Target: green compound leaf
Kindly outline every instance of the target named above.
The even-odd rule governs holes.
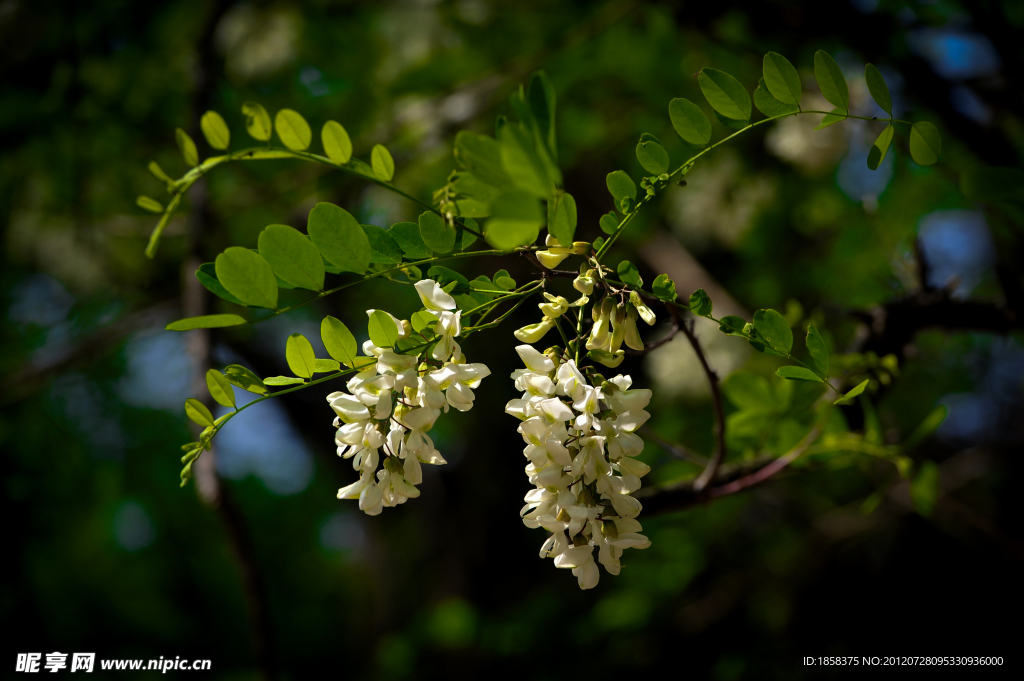
[[[692,313],[698,316],[702,316],[706,317],[711,316],[713,309],[713,304],[710,298],[703,288],[698,288],[689,298],[689,306]]]
[[[599,221],[599,226],[603,232],[610,235],[615,233],[617,231],[619,223],[619,219],[614,212],[609,212],[601,217]]]
[[[275,377],[269,377],[264,380],[265,385],[272,386],[279,386],[301,384],[305,383],[305,380],[301,378],[281,376],[277,376]]]
[[[341,366],[338,361],[330,359],[318,359],[315,360],[315,366],[314,373],[326,373],[338,371],[340,370]]]
[[[421,235],[419,224],[412,222],[400,222],[393,225],[387,232],[399,246],[403,254],[411,260],[418,260],[432,257],[433,253],[426,245]]]
[[[782,378],[792,380],[803,380],[808,381],[823,382],[822,378],[809,369],[797,366],[785,366],[778,368],[775,374]]]
[[[278,291],[277,280],[270,264],[257,253],[243,247],[230,247],[216,257],[215,264],[216,276],[225,289],[246,305],[273,309],[277,307]]]
[[[245,304],[227,291],[216,277],[215,267],[214,263],[203,263],[195,273],[195,275],[205,288],[215,295],[229,302],[240,305]]]
[[[261,395],[265,395],[268,392],[262,380],[246,367],[239,365],[230,365],[225,368],[226,378],[231,384],[249,392]]]
[[[485,239],[497,249],[508,250],[534,243],[539,235],[539,230],[544,221],[544,213],[538,200],[529,192],[519,189],[512,189],[499,196],[492,205],[492,215],[485,227]]]
[[[758,110],[766,116],[770,118],[796,112],[800,109],[797,105],[784,103],[775,98],[767,89],[764,79],[762,78],[754,92],[753,98],[754,104]]]
[[[793,344],[793,337],[792,330],[781,313],[771,309],[763,309],[755,312],[753,323],[754,327],[770,348],[787,356],[789,355]]]
[[[214,401],[223,406],[231,408],[235,407],[235,399],[233,390],[230,383],[225,375],[215,369],[210,369],[206,374],[206,383],[209,391]]]
[[[642,288],[643,281],[635,264],[627,260],[622,260],[617,267],[617,271],[620,280],[634,288],[638,289]]]
[[[914,161],[920,165],[927,166],[936,163],[941,153],[942,145],[941,137],[937,128],[930,122],[920,122],[913,124],[910,135],[910,150]]]
[[[358,345],[354,336],[343,322],[331,316],[327,316],[323,320],[321,326],[321,338],[328,353],[331,357],[351,368],[355,367],[358,360]]]
[[[806,337],[806,346],[810,355],[815,368],[820,375],[827,378],[830,366],[830,360],[828,350],[824,341],[814,326],[809,325]]]
[[[420,236],[425,246],[435,252],[444,254],[452,251],[455,244],[456,230],[443,218],[435,213],[427,211],[421,214],[418,219],[418,224]]]
[[[865,67],[865,80],[870,94],[879,107],[891,116],[892,114],[892,102],[890,93],[886,83],[879,70],[873,65],[869,63]]]
[[[822,120],[821,123],[814,128],[815,131],[822,129],[846,119],[848,117],[848,113],[845,109],[835,108],[830,113],[825,115]]]
[[[783,55],[770,51],[763,59],[763,69],[764,81],[768,91],[773,98],[785,104],[799,107],[802,91],[802,82],[796,69]]]
[[[938,467],[934,461],[926,460],[920,466],[919,470],[910,484],[909,492],[914,508],[921,516],[928,517],[932,514],[939,497],[939,472]]]
[[[660,175],[668,171],[670,159],[668,153],[654,135],[644,134],[641,139],[636,148],[636,156],[641,165],[645,170],[653,175]]]
[[[361,227],[354,217],[342,208],[331,203],[318,203],[310,212],[307,225],[307,231],[312,242],[324,257],[340,271],[362,274],[367,270],[371,261],[372,253],[369,241]]]
[[[860,383],[838,399],[832,404],[837,405],[850,403],[855,398],[863,393],[868,385],[870,379],[866,379]]]
[[[678,135],[687,143],[698,146],[704,146],[709,142],[712,134],[711,122],[698,106],[685,98],[675,98],[669,102],[669,113],[671,122]]]
[[[325,153],[330,160],[339,164],[347,164],[352,157],[352,144],[348,133],[341,124],[329,119],[322,128],[321,140]]]
[[[181,128],[177,128],[175,132],[176,143],[180,150],[186,163],[190,166],[195,166],[199,164],[199,160],[197,148],[191,137]]]
[[[303,378],[311,378],[315,371],[316,360],[314,351],[309,341],[302,334],[294,333],[289,336],[286,345],[286,360],[291,371],[297,376]]]
[[[609,191],[615,201],[616,206],[619,207],[623,199],[628,198],[635,201],[637,192],[636,184],[625,171],[619,170],[607,174],[606,183]]]
[[[275,117],[275,126],[279,138],[286,148],[296,151],[306,150],[310,145],[312,140],[312,133],[310,127],[304,118],[296,111],[287,108],[278,111]]]
[[[266,110],[261,104],[253,102],[245,102],[242,106],[242,112],[246,119],[246,130],[250,136],[259,141],[269,141],[271,137],[273,127],[270,116]]]
[[[548,232],[564,246],[572,245],[577,223],[577,214],[576,203],[573,197],[567,193],[563,193],[548,201]]]
[[[230,131],[224,119],[218,112],[210,110],[204,113],[200,121],[201,130],[210,147],[217,150],[226,150],[230,142]]]
[[[823,96],[828,101],[836,107],[849,112],[849,93],[847,83],[840,68],[833,58],[826,52],[819,50],[814,57],[814,64],[815,76]]]
[[[678,294],[673,280],[669,278],[667,274],[659,274],[655,279],[652,285],[652,292],[659,300],[671,302],[676,300]]]
[[[394,161],[389,151],[382,144],[376,144],[373,148],[371,154],[371,163],[374,175],[379,179],[385,182],[390,182],[394,175],[395,168]]]
[[[194,398],[188,398],[185,402],[185,412],[189,419],[201,426],[206,427],[212,427],[214,424],[214,419],[208,408],[198,400]]]
[[[726,118],[737,121],[749,121],[751,114],[751,99],[749,94],[738,80],[729,74],[719,70],[704,67],[698,74],[698,81],[704,95],[713,109]]]
[[[403,254],[400,245],[386,230],[374,225],[361,225],[364,232],[370,244],[372,254],[371,263],[397,264],[402,261]]]
[[[867,157],[867,165],[870,170],[876,170],[884,159],[893,137],[893,128],[890,123],[880,134],[872,146]]]
[[[392,317],[382,310],[374,310],[369,318],[368,327],[368,332],[372,343],[379,348],[392,348],[399,339],[399,330]]]
[[[532,135],[517,125],[509,124],[502,127],[499,137],[501,162],[505,173],[515,186],[540,198],[545,198],[551,194],[552,182],[544,162],[537,152]]]
[[[164,329],[172,331],[185,331],[195,329],[221,328],[242,325],[246,323],[245,319],[237,315],[231,314],[215,314],[182,319],[168,324]]]
[[[150,197],[143,195],[139,195],[136,200],[136,205],[145,210],[156,213],[164,213],[164,206],[158,201]]]
[[[271,266],[274,272],[278,277],[294,287],[318,291],[323,290],[325,272],[323,260],[317,248],[307,237],[297,230],[287,225],[270,225],[260,233],[258,241],[259,253]]]

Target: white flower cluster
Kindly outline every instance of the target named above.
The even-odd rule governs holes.
[[[427,433],[441,414],[452,407],[460,411],[469,411],[475,399],[473,391],[490,372],[484,364],[468,364],[455,338],[461,333],[461,315],[453,298],[433,280],[420,280],[415,286],[426,311],[436,320],[429,358],[423,356],[433,336],[423,336],[425,349],[416,354],[403,354],[392,348],[379,348],[369,341],[363,344],[363,352],[376,360],[346,383],[349,392],[335,392],[326,397],[337,416],[334,422],[339,456],[353,459],[353,466],[360,475],[359,481],[339,490],[338,499],[358,499],[360,509],[370,515],[378,515],[385,506],[395,506],[421,494],[416,487],[422,480],[421,464],[446,464]],[[409,322],[393,318],[401,338],[408,338],[414,334]],[[383,450],[383,466],[378,470]]]
[[[536,488],[527,494],[521,514],[527,527],[542,527],[552,533],[540,550],[541,557],[553,557],[557,568],[571,568],[583,590],[597,585],[600,575],[593,553],[598,547],[598,561],[612,574],[619,574],[621,556],[625,548],[647,548],[650,543],[636,518],[643,506],[631,494],[641,487],[640,479],[651,468],[635,458],[643,449],[643,440],[634,432],[650,417],[645,408],[652,397],[649,389],[631,389],[632,380],[624,374],[591,386],[572,360],[560,363],[526,344],[515,348],[527,367],[513,372],[516,388],[523,391],[523,398],[510,401],[505,410],[522,421],[518,429],[526,443],[527,475]]]

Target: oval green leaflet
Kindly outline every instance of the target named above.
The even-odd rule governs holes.
[[[674,281],[665,274],[659,274],[655,279],[652,285],[652,289],[653,293],[659,300],[671,302],[676,300],[677,294]]]
[[[209,391],[214,401],[223,406],[231,408],[235,408],[235,398],[232,386],[224,374],[215,369],[209,369],[206,374],[206,383]]]
[[[307,379],[312,377],[316,369],[316,358],[310,342],[302,334],[294,333],[289,336],[286,345],[286,360],[290,369],[296,376]]]
[[[870,94],[879,107],[891,116],[892,114],[892,102],[890,93],[886,83],[879,70],[872,64],[868,63],[865,67],[865,80]]]
[[[197,148],[193,140],[180,126],[175,132],[176,143],[180,150],[186,163],[190,166],[195,166],[199,164],[199,160]]]
[[[636,155],[638,160],[643,168],[653,175],[660,175],[668,171],[670,159],[667,152],[656,137],[648,133],[644,133],[636,148]]]
[[[621,170],[617,170],[608,174],[606,178],[606,184],[609,191],[615,200],[616,206],[620,206],[623,198],[629,198],[635,201],[637,192],[636,184],[626,172]]]
[[[321,323],[321,338],[328,353],[331,357],[351,368],[355,368],[358,360],[358,347],[356,339],[344,323],[331,316],[326,316]]]
[[[397,264],[402,261],[403,254],[400,245],[386,230],[374,225],[360,225],[371,246],[371,263]]]
[[[268,392],[263,382],[259,377],[246,367],[239,365],[230,365],[225,368],[225,374],[226,378],[231,384],[249,392],[257,394],[264,395]]]
[[[390,182],[393,178],[395,167],[393,159],[389,151],[382,144],[376,144],[373,148],[371,154],[371,163],[373,171],[377,178],[385,182]]]
[[[372,253],[369,241],[357,220],[343,208],[326,202],[320,202],[311,210],[308,218],[307,231],[312,242],[326,259],[341,271],[363,274],[367,269],[371,261]]]
[[[339,164],[347,164],[352,157],[352,144],[348,133],[341,124],[329,119],[322,128],[321,139],[325,153],[330,160]]]
[[[485,239],[495,247],[504,250],[511,250],[519,246],[525,246],[535,242],[539,234],[539,230],[544,221],[544,215],[539,201],[529,192],[519,189],[512,189],[499,196],[492,205],[492,215],[485,225]]]
[[[610,212],[601,216],[599,222],[599,226],[603,232],[610,235],[615,233],[618,230],[619,220],[614,212]]]
[[[260,233],[258,241],[259,253],[271,266],[275,274],[283,280],[294,287],[318,291],[323,290],[325,271],[322,257],[316,246],[307,237],[297,230],[287,225],[270,225]]]
[[[221,328],[246,324],[246,319],[234,314],[214,314],[187,318],[169,323],[164,329],[174,331],[184,331],[196,329]]]
[[[188,398],[185,402],[185,410],[186,414],[192,421],[201,426],[206,427],[211,427],[215,424],[213,416],[207,407],[198,400],[194,398]]]
[[[942,146],[941,137],[936,126],[928,122],[918,122],[913,125],[910,134],[910,150],[915,163],[926,166],[936,163],[941,152]]]
[[[749,94],[738,80],[729,74],[715,69],[705,68],[698,73],[698,81],[702,91],[712,108],[726,118],[738,121],[749,121],[751,114],[751,99]]]
[[[164,213],[164,206],[158,201],[150,197],[143,195],[139,195],[136,200],[136,205],[145,210],[156,213]]]
[[[368,329],[369,336],[372,343],[379,348],[393,348],[399,339],[399,330],[393,318],[387,313],[381,310],[373,310],[369,316]]]
[[[204,113],[200,121],[201,130],[210,147],[217,150],[226,150],[230,142],[230,132],[224,119],[218,112],[210,110]]]
[[[793,342],[793,335],[789,324],[781,314],[775,310],[769,309],[761,309],[755,313],[753,323],[754,327],[770,348],[786,356],[790,354]]]
[[[775,98],[767,89],[764,79],[761,78],[757,87],[754,92],[753,98],[755,107],[767,117],[771,118],[796,112],[800,109],[797,105],[784,103]]]
[[[242,106],[242,112],[246,119],[246,130],[250,136],[259,141],[269,141],[272,133],[272,124],[271,119],[267,111],[261,104],[253,102],[245,102]]]
[[[782,378],[792,380],[803,380],[808,381],[823,382],[823,379],[811,370],[804,367],[796,366],[784,366],[777,369],[776,374]]]
[[[684,98],[675,98],[670,101],[669,106],[670,119],[674,129],[685,142],[699,146],[704,146],[710,141],[712,130],[710,121],[697,105]]]
[[[802,91],[802,84],[796,68],[783,55],[770,51],[763,59],[763,71],[764,79],[768,92],[777,100],[783,103],[799,107]]]
[[[622,260],[617,267],[617,272],[621,281],[637,289],[642,287],[643,281],[635,264],[627,260]]]
[[[422,237],[419,224],[414,222],[401,222],[393,224],[387,232],[399,246],[405,256],[412,260],[426,259],[432,257],[433,253],[426,245]]]
[[[893,126],[890,124],[885,127],[873,144],[867,156],[867,165],[869,169],[876,170],[884,159],[893,137]]]
[[[449,253],[455,245],[456,229],[438,214],[428,211],[421,214],[418,219],[420,237],[427,248],[438,253]]]
[[[257,253],[243,247],[229,247],[215,259],[215,272],[220,283],[233,295],[247,305],[273,309],[277,307],[278,291],[277,280],[270,264]]]
[[[713,309],[713,304],[709,296],[704,289],[700,288],[695,291],[689,298],[689,306],[690,310],[694,315],[707,317],[712,315]]]
[[[869,383],[870,379],[866,379],[860,383],[849,391],[833,402],[834,405],[846,404],[850,402],[855,398],[864,392]]]
[[[577,224],[577,212],[575,200],[570,194],[564,192],[556,194],[555,199],[548,199],[548,231],[561,245],[568,246],[572,244]]]
[[[275,117],[275,126],[279,138],[286,148],[295,151],[301,151],[306,149],[311,145],[312,135],[310,127],[301,114],[288,108],[278,111]]]
[[[814,66],[815,76],[823,96],[832,104],[845,112],[849,112],[849,93],[847,83],[840,68],[833,58],[826,52],[819,50],[814,57]]]

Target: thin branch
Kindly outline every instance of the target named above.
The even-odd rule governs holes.
[[[693,348],[708,379],[715,416],[715,427],[716,447],[713,455],[704,470],[694,483],[694,490],[699,492],[705,489],[714,478],[726,454],[726,427],[724,409],[718,376],[709,365],[694,332],[692,324],[680,323],[680,328]],[[678,312],[672,311],[678,321]]]
[[[674,317],[673,323],[667,335],[656,341],[644,344],[644,350],[635,350],[628,348],[624,348],[626,354],[638,356],[645,355],[654,350],[672,341],[677,334],[681,331],[682,327],[677,314]]]
[[[638,431],[645,439],[651,440],[674,457],[694,463],[701,466],[705,466],[708,462],[707,458],[693,452],[682,446],[664,439],[644,424]]]

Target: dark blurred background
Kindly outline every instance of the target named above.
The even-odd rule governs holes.
[[[637,670],[715,679],[831,677],[837,671],[801,666],[804,655],[1001,655],[1013,663],[1022,598],[1021,465],[1022,305],[1020,204],[969,201],[959,189],[962,175],[984,166],[1019,167],[1024,153],[1023,4],[1015,0],[696,3],[463,0],[456,2],[64,2],[1,0],[0,13],[0,228],[3,236],[0,445],[7,549],[0,595],[6,667],[18,652],[95,651],[99,657],[210,657],[215,678],[477,678],[498,670],[532,680]],[[232,128],[234,149],[246,144],[240,105],[246,99],[302,111],[316,132],[329,117],[345,124],[361,157],[382,141],[396,157],[396,185],[426,200],[452,169],[451,140],[459,128],[489,132],[513,88],[543,67],[557,88],[560,160],[580,211],[579,236],[594,239],[599,216],[612,208],[603,177],[614,168],[640,174],[633,150],[642,131],[657,134],[678,163],[685,153],[666,116],[673,96],[703,101],[692,75],[706,65],[731,72],[753,90],[767,50],[787,55],[805,77],[804,108],[824,106],[809,68],[816,50],[829,50],[847,74],[855,113],[880,115],[863,85],[863,63],[876,63],[889,82],[898,117],[933,121],[944,134],[943,159],[930,169],[911,162],[904,129],[878,172],[864,162],[878,125],[852,121],[812,133],[811,115],[758,128],[705,158],[680,189],[665,194],[624,239],[619,254],[638,262],[646,278],[668,271],[684,295],[702,285],[725,315],[776,306],[795,324],[814,318],[838,352],[895,354],[897,376],[872,384],[867,420],[859,407],[844,410],[853,430],[872,429],[879,443],[901,443],[938,404],[950,411],[939,430],[906,454],[938,465],[937,483],[912,497],[890,462],[855,452],[824,458],[753,491],[687,510],[639,517],[654,546],[627,554],[623,572],[582,593],[571,575],[536,557],[545,533],[523,527],[517,516],[527,485],[516,422],[501,411],[513,394],[513,328],[537,319],[534,310],[464,344],[468,357],[492,367],[472,412],[447,414],[432,434],[450,465],[425,471],[422,498],[372,519],[334,496],[355,474],[334,452],[330,412],[318,388],[253,407],[223,432],[198,484],[179,489],[180,445],[192,439],[181,407],[207,366],[245,363],[263,376],[284,373],[283,342],[293,330],[317,339],[320,317],[331,313],[359,329],[367,306],[408,315],[417,303],[407,288],[375,282],[255,327],[175,335],[162,325],[187,313],[231,307],[202,297],[190,273],[230,244],[254,247],[258,233],[271,222],[302,227],[315,202],[329,200],[380,226],[416,217],[417,207],[346,175],[287,160],[220,167],[192,191],[152,262],[142,252],[156,218],[134,206],[139,193],[167,200],[145,165],[155,159],[175,177],[186,169],[174,144],[175,127],[196,131],[202,111],[218,109]],[[707,455],[712,447],[709,393],[692,351],[681,339],[622,367],[655,391],[651,426],[661,437]],[[741,370],[772,377],[776,364],[739,341],[697,326],[711,362],[723,377]],[[655,468],[645,485],[687,479],[700,470],[649,442],[643,457]],[[470,277],[505,267],[521,282],[532,275],[529,263],[509,258],[465,262]]]

